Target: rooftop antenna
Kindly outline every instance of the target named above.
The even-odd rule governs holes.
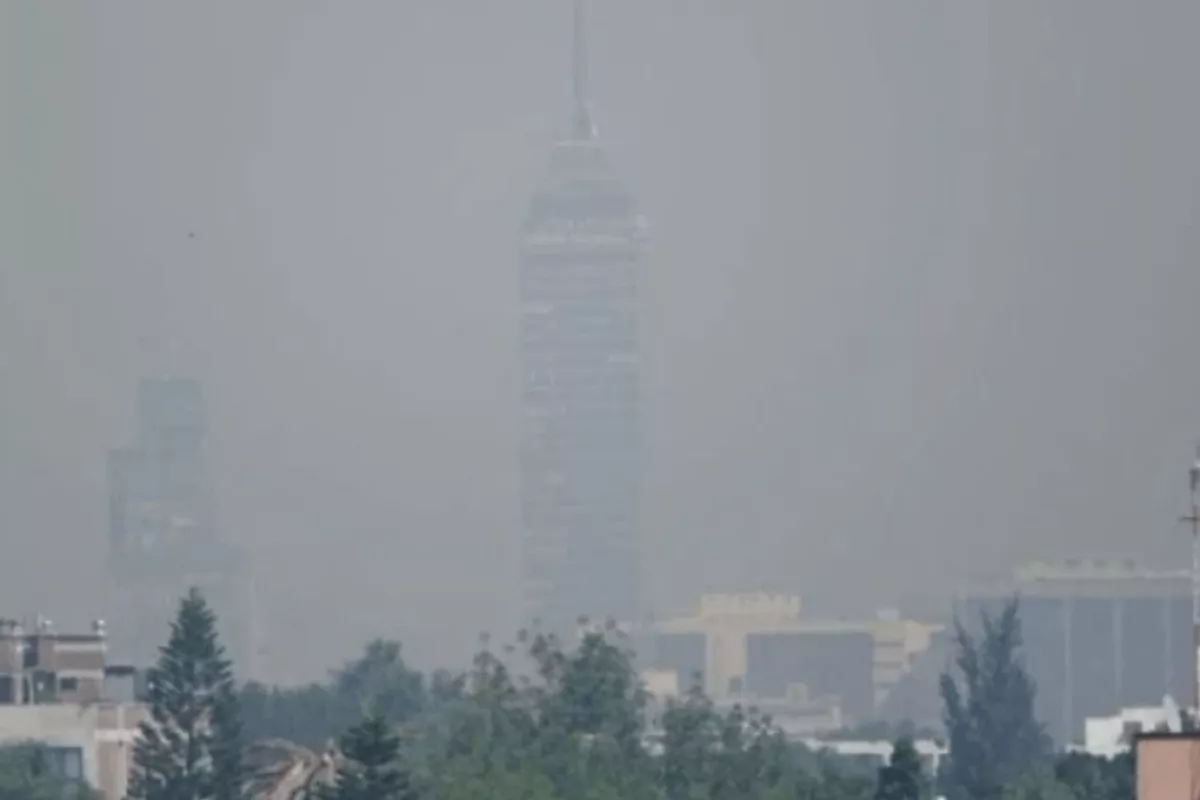
[[[581,141],[595,138],[597,132],[592,118],[588,88],[588,81],[586,39],[584,17],[584,0],[574,0],[573,13],[573,47],[572,60],[573,100],[572,116],[574,138]]]

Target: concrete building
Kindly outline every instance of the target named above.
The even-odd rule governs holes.
[[[533,198],[523,230],[520,264],[520,360],[522,372],[520,439],[521,522],[526,616],[550,631],[568,635],[580,615],[595,619],[636,619],[638,610],[638,546],[641,445],[638,310],[644,225],[627,190],[620,184],[600,143],[589,105],[581,2],[575,2],[574,97],[569,131],[552,149],[548,173]]]
[[[1056,564],[1036,563],[1016,570],[1011,584],[971,591],[957,606],[956,613],[967,626],[977,626],[981,611],[994,612],[1015,595],[1019,598],[1026,665],[1038,687],[1036,712],[1056,741],[1064,745],[1081,739],[1086,718],[1111,716],[1123,708],[1152,706],[1161,702],[1163,697],[1190,698],[1189,687],[1192,668],[1190,583],[1188,571],[1154,571],[1127,559],[1092,559],[1074,559]]]
[[[107,649],[103,623],[97,622],[92,633],[84,635],[55,633],[51,624],[43,619],[36,621],[30,630],[14,620],[0,619],[0,705],[30,705],[61,702],[82,704],[100,700],[104,693],[108,671],[106,655]]]
[[[889,762],[895,743],[889,740],[830,740],[805,737],[796,740],[807,748],[816,752],[826,751],[847,759],[858,761],[871,770],[886,766]],[[943,759],[950,755],[947,746],[943,743],[928,739],[917,739],[912,742],[921,762],[926,777],[931,779],[937,776]]]
[[[874,619],[854,622],[803,617],[799,597],[761,594],[710,594],[703,596],[694,616],[656,621],[641,636],[643,666],[658,673],[673,672],[684,686],[699,677],[707,694],[718,704],[751,701],[786,726],[792,724],[797,733],[838,729],[871,719],[892,688],[906,675],[917,655],[924,651],[941,626],[901,619],[896,612],[882,612]]]
[[[1192,800],[1200,795],[1200,733],[1168,732],[1164,733],[1146,733],[1137,737],[1135,747],[1136,769],[1136,796],[1138,800]]]
[[[112,632],[111,648],[128,662],[148,667],[167,635],[180,598],[192,585],[201,589],[220,617],[222,640],[241,677],[252,677],[259,671],[257,643],[253,641],[255,615],[252,578],[245,555],[221,534],[207,444],[207,417],[200,383],[193,379],[168,376],[143,380],[139,385],[136,441],[132,446],[111,451],[108,462],[109,502],[109,574],[112,586],[111,615],[122,622]]]
[[[1122,709],[1116,714],[1104,717],[1090,717],[1085,721],[1083,745],[1070,748],[1098,757],[1111,758],[1126,752],[1132,747],[1138,736],[1144,733],[1163,732],[1180,732],[1183,727],[1183,720],[1178,706],[1169,698],[1165,698],[1163,704],[1156,706]]]
[[[124,796],[138,724],[147,717],[145,708],[133,699],[134,670],[107,662],[107,641],[103,624],[97,622],[91,634],[63,634],[55,632],[50,624],[42,619],[28,628],[10,620],[0,620],[0,745],[36,744],[44,748],[49,766],[65,778],[85,781],[101,791],[106,800],[118,800]]]

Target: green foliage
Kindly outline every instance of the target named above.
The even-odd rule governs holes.
[[[942,675],[940,685],[951,756],[946,774],[946,794],[950,799],[991,800],[1001,797],[1005,787],[1048,764],[1051,751],[1050,741],[1034,714],[1035,686],[1020,657],[1021,638],[1018,604],[1014,598],[997,617],[982,615],[983,640],[977,642],[960,623],[956,623],[956,633],[958,678],[948,672]]]
[[[310,748],[320,748],[360,721],[367,711],[382,714],[399,723],[410,719],[428,706],[432,700],[426,690],[423,675],[405,664],[399,643],[377,639],[367,645],[362,655],[332,673],[326,683],[294,688],[271,688],[255,683],[247,684],[239,694],[248,740],[285,739]],[[454,691],[453,681],[443,673],[436,676],[435,690],[439,699],[447,699]]]
[[[60,800],[66,796],[80,800],[98,800],[98,794],[82,783],[67,780],[53,774],[42,746],[35,743],[0,748],[0,800]]]
[[[215,616],[200,593],[194,588],[182,601],[167,644],[161,648],[158,663],[149,672],[148,690],[151,719],[141,725],[130,782],[129,798],[140,800],[234,800],[241,797],[245,774],[242,764],[242,730],[231,667],[218,641]]]
[[[339,732],[343,761],[308,755],[305,764],[340,765],[334,786],[319,790],[322,800],[924,800],[931,791],[909,728],[863,727],[858,734],[874,738],[896,733],[889,763],[878,770],[850,758],[789,743],[771,720],[751,708],[718,709],[698,686],[662,707],[648,701],[623,638],[614,629],[590,634],[569,650],[551,636],[521,634],[516,645],[493,651],[486,641],[468,670],[460,674],[437,672],[426,678],[403,663],[399,644],[377,641],[323,683],[286,691],[251,685],[236,696],[213,629],[213,616],[195,592],[183,601],[171,638],[150,678],[154,722],[146,726],[136,752],[131,798],[237,798],[242,772],[240,709],[244,706],[254,738],[287,738],[319,750]],[[943,761],[945,792],[954,800],[1125,800],[1133,795],[1132,755],[1110,760],[1072,754],[1052,759],[1049,741],[1033,714],[1035,686],[1023,667],[1018,609],[1014,601],[998,617],[984,616],[979,640],[957,625],[956,673],[942,675],[941,691],[952,758]],[[31,788],[22,795],[5,795],[8,786],[37,771],[13,769],[0,758],[0,800],[13,796],[43,798]]]
[[[1002,790],[1001,796],[1002,800],[1084,800],[1077,797],[1068,786],[1054,778],[1052,774],[1044,772],[1032,772],[1020,776]]]
[[[357,725],[349,729],[341,739],[341,749],[348,762],[338,772],[335,785],[322,793],[323,800],[416,800],[419,796],[413,786],[409,773],[400,763],[400,741],[385,716],[372,712]]]
[[[1055,763],[1053,773],[1055,779],[1071,791],[1078,800],[1128,800],[1135,795],[1135,778],[1134,757],[1131,751],[1110,759],[1081,753],[1069,753],[1062,756]]]
[[[918,800],[925,795],[923,769],[921,759],[911,739],[900,739],[895,742],[888,765],[880,769],[878,781],[874,796],[875,800]]]

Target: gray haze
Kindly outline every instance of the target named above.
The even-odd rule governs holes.
[[[937,601],[976,575],[995,574],[1028,557],[1126,551],[1159,564],[1184,557],[1185,535],[1172,524],[1183,505],[1192,438],[1200,433],[1199,106],[1194,97],[1200,5],[1190,0],[941,0],[592,0],[589,15],[595,106],[603,141],[653,225],[644,338],[650,373],[647,594],[662,609],[686,607],[704,587],[774,587],[799,591],[814,605],[848,614],[917,597]],[[515,434],[517,228],[555,137],[568,125],[570,10],[566,0],[12,2],[0,6],[0,611],[85,619],[102,587],[105,520],[104,451],[130,438],[137,378],[165,360],[203,379],[212,416],[223,522],[257,558],[273,667],[281,679],[312,676],[374,634],[402,637],[422,664],[462,658],[480,630],[511,629],[519,601]],[[172,356],[140,342],[169,336],[181,342]]]

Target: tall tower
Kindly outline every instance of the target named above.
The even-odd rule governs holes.
[[[522,524],[526,615],[551,632],[570,633],[577,618],[631,620],[638,612],[638,547],[641,444],[638,321],[640,269],[645,227],[628,192],[620,184],[599,141],[589,101],[582,1],[574,4],[573,100],[568,134],[552,148],[548,173],[534,195],[523,230],[520,273],[522,397],[520,423]]]
[[[110,452],[108,462],[109,502],[109,572],[115,605],[109,630],[111,647],[118,657],[139,667],[150,666],[160,645],[165,643],[180,598],[191,587],[201,588],[219,616],[222,641],[242,677],[252,660],[251,627],[246,623],[253,599],[248,590],[250,576],[242,552],[221,536],[207,450],[207,423],[201,386],[198,380],[167,375],[142,380],[139,386],[136,441],[130,446]]]

